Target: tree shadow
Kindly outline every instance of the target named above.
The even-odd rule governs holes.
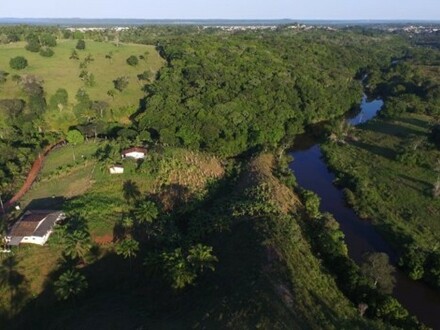
[[[132,202],[138,199],[141,195],[141,193],[137,183],[131,180],[128,180],[123,183],[122,191],[123,189],[123,194],[124,200],[125,198],[127,202]]]
[[[185,186],[177,184],[170,184],[162,187],[158,193],[151,195],[151,198],[158,204],[159,204],[161,209],[166,212],[170,212],[171,210],[175,210],[180,208],[192,200],[194,196],[192,192]]]
[[[431,196],[431,192],[432,184],[429,183],[423,180],[416,179],[406,175],[400,173],[399,177],[406,181],[408,181],[412,183],[413,184],[411,184],[407,182],[403,182],[405,185],[414,190],[427,196]],[[422,187],[424,188],[420,188],[420,185],[424,186]]]
[[[365,124],[367,125],[362,125],[358,126],[358,128],[366,131],[370,131],[387,135],[398,137],[405,137],[409,135],[414,135],[423,136],[427,135],[425,133],[408,127],[403,126],[386,121],[381,121],[380,124],[370,123]]]
[[[43,290],[36,298],[31,301],[15,316],[9,320],[8,325],[10,329],[74,329],[78,328],[75,324],[80,323],[79,329],[83,323],[83,314],[90,314],[87,321],[91,324],[95,321],[93,318],[103,319],[104,310],[100,310],[101,316],[96,316],[96,309],[100,309],[99,306],[93,306],[96,308],[82,307],[84,301],[92,302],[96,294],[107,293],[108,288],[116,289],[120,288],[127,289],[126,284],[130,282],[139,283],[139,278],[144,274],[140,271],[141,263],[138,262],[132,272],[127,271],[128,268],[127,261],[119,257],[112,253],[108,253],[96,262],[92,264],[86,265],[77,270],[82,273],[86,277],[89,284],[89,288],[80,299],[67,301],[58,301],[54,293],[53,282],[67,269],[72,266],[61,262],[60,266],[49,274]],[[113,328],[110,320],[105,328]],[[104,318],[113,320],[111,313]],[[100,301],[105,304],[107,299]],[[121,323],[118,328],[123,328]],[[118,303],[112,300],[112,304]]]
[[[126,235],[127,233],[127,229],[125,228],[124,227],[121,221],[117,221],[114,226],[113,229],[113,240],[116,241],[123,239]]]
[[[0,270],[0,285],[7,287],[7,291],[9,294],[9,313],[13,314],[26,303],[26,301],[29,297],[29,284],[25,276],[20,273],[15,269],[18,263],[14,255],[10,255],[1,261]],[[1,317],[4,311],[0,310],[0,320],[7,317],[8,312],[4,312],[5,316]]]
[[[423,129],[429,129],[430,125],[429,123],[419,119],[415,118],[410,118],[402,117],[395,120],[397,121],[415,126],[419,127]]]
[[[350,144],[358,148],[366,150],[366,151],[377,155],[388,159],[393,160],[395,159],[395,153],[392,149],[375,145],[359,141],[351,141]]]
[[[137,110],[132,114],[129,117],[129,118],[132,122],[136,120],[138,116],[144,112],[145,112],[147,105],[147,97],[142,97],[144,98],[139,99],[139,102]]]

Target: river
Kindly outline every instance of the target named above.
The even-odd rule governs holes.
[[[384,252],[388,254],[392,262],[396,262],[397,256],[389,244],[383,239],[370,222],[360,219],[353,210],[346,205],[343,192],[332,184],[336,177],[328,169],[323,159],[321,150],[317,140],[310,136],[304,135],[296,140],[291,154],[295,159],[289,166],[294,173],[298,183],[302,187],[316,193],[321,199],[321,212],[330,212],[340,224],[340,228],[344,233],[350,257],[358,263],[362,262],[362,256],[367,252]],[[434,329],[440,329],[440,293],[421,282],[413,281],[398,269],[395,274],[396,284],[393,294],[398,300],[405,307],[423,323]],[[369,102],[364,95],[361,105],[361,110],[356,116],[346,119],[350,124],[357,125],[372,119],[383,106],[383,101],[379,99]]]

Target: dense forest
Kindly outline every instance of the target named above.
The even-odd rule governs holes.
[[[232,38],[216,35],[170,39],[159,43],[159,51],[167,60],[168,66],[161,71],[157,81],[151,86],[146,101],[148,105],[146,111],[135,118],[140,130],[148,130],[163,143],[170,145],[179,145],[214,152],[224,156],[234,156],[252,148],[270,148],[291,143],[293,137],[310,124],[340,116],[358,103],[362,93],[361,83],[356,78],[372,59],[380,59],[380,66],[399,54],[399,40],[384,46],[361,36],[351,39],[349,35],[328,34],[296,35],[277,33],[269,33],[262,36],[251,34],[236,35]]]
[[[0,320],[13,328],[199,328],[422,329],[426,328],[393,297],[394,269],[385,253],[369,253],[359,266],[349,256],[343,233],[333,215],[319,212],[319,197],[299,186],[287,165],[292,161],[286,154],[296,137],[317,123],[326,122],[321,139],[330,166],[335,170],[349,202],[358,213],[370,219],[386,235],[401,256],[399,264],[414,279],[423,279],[438,287],[438,258],[436,234],[426,233],[437,225],[431,213],[432,227],[421,230],[416,207],[405,205],[403,220],[391,212],[402,200],[377,196],[392,188],[382,177],[373,178],[369,158],[349,149],[362,142],[364,125],[352,132],[341,123],[348,110],[356,111],[364,91],[372,98],[379,96],[386,102],[379,121],[396,121],[408,115],[423,116],[424,130],[412,135],[398,131],[399,144],[392,162],[425,168],[434,173],[439,130],[440,96],[437,74],[440,60],[438,50],[405,35],[361,28],[293,30],[281,25],[277,30],[228,32],[213,28],[168,26],[80,31],[48,27],[13,26],[0,28],[0,47],[19,48],[22,55],[4,59],[11,66],[0,68],[0,195],[8,200],[18,189],[35,159],[49,146],[60,141],[68,143],[49,154],[37,181],[21,202],[22,207],[61,208],[67,216],[44,247],[21,247],[0,259]],[[50,73],[35,75],[35,58],[51,64],[58,59],[72,64],[74,78],[81,84],[50,90]],[[121,151],[134,145],[149,148],[145,160],[121,160]],[[2,234],[20,214],[13,210],[2,218]],[[97,65],[121,70],[117,77],[96,72]],[[109,176],[108,167],[120,163],[126,172],[120,176]],[[433,203],[434,185],[422,203]]]

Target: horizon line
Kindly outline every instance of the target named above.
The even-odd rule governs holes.
[[[174,20],[189,21],[193,20],[197,21],[218,20],[238,21],[239,20],[266,21],[336,21],[408,21],[419,21],[440,22],[440,19],[416,18],[157,18],[115,17],[0,17],[0,20],[6,19],[33,20],[55,20],[59,19],[74,20],[143,20],[147,21],[162,20]]]

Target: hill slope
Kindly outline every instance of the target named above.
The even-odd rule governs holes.
[[[112,253],[81,270],[89,278],[90,292],[73,311],[70,304],[57,304],[50,315],[35,319],[30,308],[18,318],[32,323],[36,328],[54,329],[61,326],[65,329],[88,328],[105,329],[110,328],[215,328],[248,329],[255,328],[288,329],[296,328],[311,329],[351,329],[371,327],[380,328],[380,324],[371,323],[359,317],[355,307],[338,289],[334,280],[314,257],[297,221],[300,219],[302,206],[297,197],[272,174],[273,158],[270,154],[253,159],[237,180],[210,201],[209,215],[206,206],[186,213],[185,217],[199,218],[204,215],[206,221],[212,223],[205,241],[212,246],[219,261],[214,272],[204,274],[194,286],[179,291],[175,291],[143,269],[141,260],[136,260],[128,273],[128,264]],[[35,311],[42,307],[37,302]]]

